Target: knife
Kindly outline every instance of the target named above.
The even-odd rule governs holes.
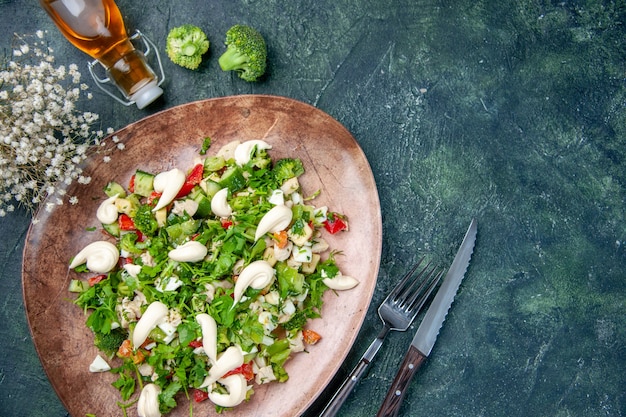
[[[386,417],[397,416],[406,391],[415,373],[429,355],[433,347],[437,337],[467,269],[474,247],[477,231],[477,221],[473,218],[453,262],[423,319],[406,354],[398,372],[378,412],[377,417]]]

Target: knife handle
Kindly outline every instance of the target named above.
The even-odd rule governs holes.
[[[377,414],[377,417],[393,417],[397,416],[405,394],[408,387],[415,373],[420,367],[427,357],[411,344],[408,350],[392,384]]]

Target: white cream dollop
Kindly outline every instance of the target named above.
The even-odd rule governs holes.
[[[155,301],[150,304],[137,323],[133,332],[133,347],[136,349],[140,347],[145,341],[149,334],[156,326],[164,321],[168,314],[168,309],[166,305],[159,301]]]
[[[181,170],[177,168],[172,169],[172,170],[160,173],[155,176],[153,183],[154,191],[162,193],[157,205],[153,208],[153,212],[155,212],[166,206],[172,202],[186,181],[186,174]]]
[[[287,228],[291,222],[293,215],[292,210],[288,207],[284,205],[277,205],[268,211],[261,219],[255,233],[255,241],[257,240],[269,232],[275,232],[283,230]]]
[[[117,265],[119,258],[119,251],[115,245],[106,241],[97,241],[89,244],[85,247],[75,256],[70,264],[69,268],[72,269],[84,263],[90,271],[98,273],[108,273]]]
[[[255,149],[260,150],[265,150],[270,149],[273,147],[266,142],[262,140],[249,140],[238,145],[235,149],[234,156],[236,164],[240,166],[247,164],[250,160]]]
[[[99,222],[106,225],[114,223],[118,218],[118,211],[115,202],[119,195],[120,194],[115,194],[115,195],[103,201],[99,206],[96,213],[96,216]]]
[[[335,277],[331,278],[325,278],[322,280],[325,285],[331,289],[336,290],[348,290],[354,288],[360,282],[354,278],[350,276],[344,275],[339,272]]]
[[[209,399],[215,404],[222,407],[234,407],[240,404],[245,400],[247,391],[247,384],[243,375],[239,374],[235,374],[227,377],[219,379],[219,382],[227,388],[229,394],[224,394],[214,391],[208,392]]]
[[[197,241],[189,241],[169,251],[168,256],[171,260],[182,262],[198,262],[204,259],[208,253],[207,247],[203,244]]]
[[[227,199],[228,193],[228,188],[223,188],[214,195],[211,200],[211,209],[214,214],[219,217],[229,217],[232,213],[232,209],[228,203]]]
[[[123,265],[123,269],[131,276],[135,278],[137,278],[138,275],[141,271],[141,265],[140,265],[128,263]]]
[[[139,397],[137,404],[137,412],[140,417],[161,417],[159,406],[158,397],[161,391],[160,387],[155,384],[151,383],[144,386]]]
[[[234,303],[238,303],[246,290],[249,286],[255,289],[262,289],[271,284],[272,281],[275,275],[275,271],[267,261],[263,260],[257,260],[245,267],[238,277],[234,289]]]
[[[224,375],[230,371],[241,366],[244,362],[244,357],[241,348],[237,346],[230,346],[222,353],[209,370],[209,374],[204,380],[200,387],[201,388],[207,387],[218,380]]]
[[[196,321],[200,324],[202,335],[202,342],[205,353],[211,362],[215,363],[217,359],[217,325],[215,319],[206,313],[201,313],[196,316]]]

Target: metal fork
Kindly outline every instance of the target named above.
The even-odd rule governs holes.
[[[319,417],[328,417],[335,416],[379,350],[389,331],[406,331],[421,309],[443,275],[443,270],[435,273],[436,267],[430,267],[430,261],[416,274],[415,273],[423,262],[425,258],[421,258],[401,280],[380,305],[378,309],[378,314],[383,324],[382,329],[361,358],[359,362],[345,380],[321,413]]]

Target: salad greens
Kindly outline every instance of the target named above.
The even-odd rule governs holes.
[[[294,157],[273,161],[268,152],[272,146],[262,141],[229,143],[214,155],[207,155],[211,140],[206,138],[201,153],[204,158],[184,175],[184,182],[162,184],[165,176],[137,169],[127,188],[112,180],[105,189],[108,204],[116,208],[116,221],[103,223],[103,228],[113,236],[119,252],[118,264],[105,274],[72,280],[70,290],[78,293],[75,303],[87,314],[86,325],[94,332],[94,344],[110,359],[122,358],[111,371],[119,377],[114,384],[126,403],[138,394],[138,413],[145,417],[168,413],[185,397],[198,401],[211,400],[219,412],[253,396],[254,385],[289,379],[284,366],[291,355],[306,350],[306,343],[314,343],[322,337],[306,326],[309,319],[320,317],[323,293],[328,289],[344,289],[331,284],[342,275],[335,262],[335,255],[322,235],[348,229],[345,217],[312,205],[303,196],[297,178],[305,172],[302,162]],[[163,208],[155,210],[158,202],[173,192],[166,187],[176,187],[173,200]],[[285,206],[278,218],[267,219],[272,207]],[[342,218],[342,228],[329,222],[328,215]],[[152,402],[144,393],[149,388],[158,394]],[[73,268],[78,273],[90,273],[85,264]],[[254,236],[268,224],[268,230],[259,238]],[[235,394],[238,383],[243,383],[242,392]],[[138,333],[147,331],[145,341]],[[161,315],[145,311],[150,307]]]

